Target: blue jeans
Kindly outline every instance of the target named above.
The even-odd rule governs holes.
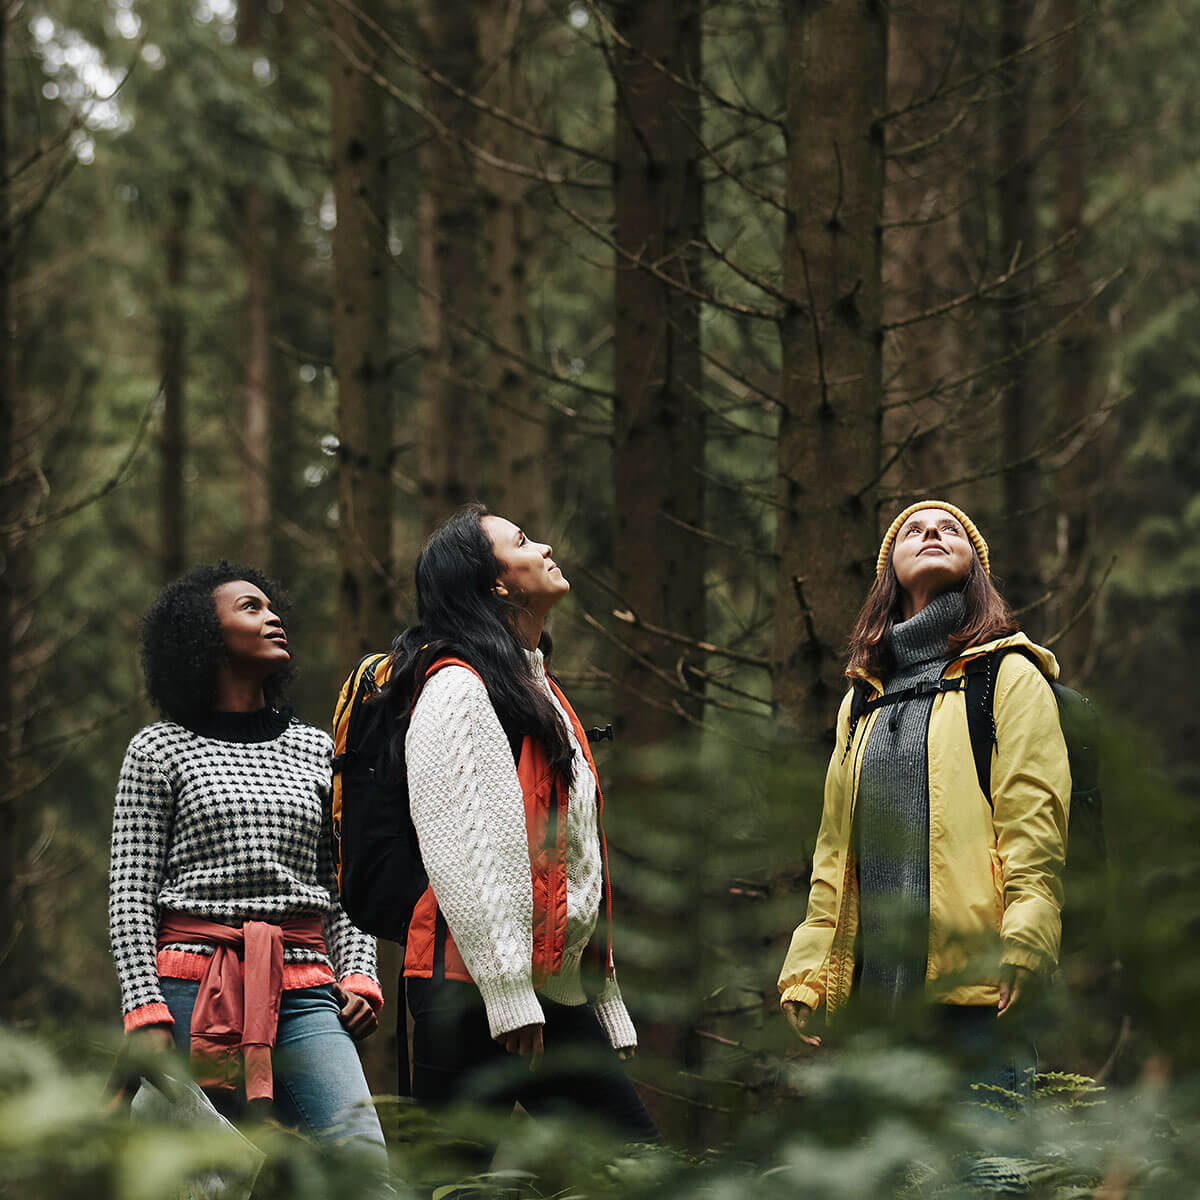
[[[1019,1017],[998,1018],[996,1009],[990,1006],[935,1005],[936,1035],[943,1052],[951,1056],[963,1071],[968,1084],[977,1083],[1001,1088],[1026,1100],[1032,1099],[1038,1060],[1036,1049]],[[992,1094],[971,1091],[971,1099],[1010,1106],[1012,1102]]]
[[[274,1109],[279,1121],[323,1140],[355,1140],[371,1158],[373,1169],[386,1170],[387,1160],[383,1134],[353,1041],[339,1021],[340,1006],[331,984],[304,989],[286,990],[282,994],[276,1046],[272,1056],[275,1094]],[[191,1015],[199,988],[199,981],[160,978],[162,994],[174,1020],[174,1040],[185,1057],[189,1051]]]

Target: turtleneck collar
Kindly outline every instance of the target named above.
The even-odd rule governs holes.
[[[944,659],[949,656],[948,638],[962,623],[965,610],[965,601],[961,590],[955,589],[943,593],[934,598],[918,613],[908,620],[894,624],[890,632],[892,648],[898,669],[902,670],[925,662]]]
[[[193,732],[208,739],[238,743],[260,743],[274,740],[286,730],[292,718],[292,708],[276,709],[268,706],[261,709],[245,712],[213,710],[182,723]]]
[[[531,650],[525,649],[523,651],[529,664],[531,672],[535,680],[541,683],[545,678],[545,667],[543,654],[540,649]]]

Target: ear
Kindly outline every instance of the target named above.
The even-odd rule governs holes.
[[[501,582],[497,582],[493,590],[496,595],[500,597],[507,597],[509,594],[507,587]]]

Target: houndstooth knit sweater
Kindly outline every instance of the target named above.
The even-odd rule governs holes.
[[[337,980],[378,1007],[383,1003],[376,975],[375,940],[354,927],[342,911],[334,878],[327,815],[333,744],[324,732],[269,709],[256,714],[213,714],[201,733],[169,721],[144,727],[129,743],[118,784],[113,823],[110,875],[110,940],[122,991],[126,1029],[169,1020],[158,977],[200,978],[211,946],[187,943],[157,948],[158,914],[167,909],[232,924],[244,919],[275,921],[320,915],[329,957],[299,949],[285,948],[284,987],[307,987]]]
[[[545,1020],[532,979],[532,883],[523,797],[510,746],[481,679],[465,668],[447,666],[424,685],[405,740],[410,806],[432,890],[460,953],[486,1004],[492,1036]],[[587,1001],[580,979],[580,958],[596,927],[602,890],[602,870],[594,779],[570,723],[547,683],[541,651],[528,652],[535,679],[560,712],[575,754],[568,804],[566,850],[567,914],[562,969],[542,985],[541,994],[558,1003],[577,1006]],[[636,1046],[636,1033],[614,978],[606,981],[593,1007],[614,1048]]]

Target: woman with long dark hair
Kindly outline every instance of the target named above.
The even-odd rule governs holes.
[[[928,500],[909,506],[893,520],[879,550],[875,580],[853,630],[847,672],[851,685],[838,714],[836,747],[829,764],[806,919],[795,931],[778,983],[785,1015],[798,1037],[819,1044],[807,1026],[815,1008],[834,1014],[857,990],[876,1012],[895,1015],[928,998],[944,1044],[964,1054],[974,1079],[1022,1092],[1035,1062],[1028,1040],[1014,1030],[1033,984],[1056,965],[1060,937],[1064,848],[1070,792],[1070,767],[1050,681],[1059,673],[1054,656],[1022,634],[991,578],[988,546],[969,516],[945,501]],[[967,680],[974,675],[986,692],[993,716],[989,795],[982,790],[967,718]]]
[[[430,1104],[462,1102],[509,1107],[518,1099],[533,1114],[576,1110],[600,1119],[631,1140],[655,1139],[656,1131],[618,1060],[632,1054],[637,1038],[616,982],[611,951],[611,902],[601,815],[602,798],[586,735],[564,694],[545,672],[546,616],[571,587],[545,544],[534,543],[517,525],[469,504],[431,534],[415,566],[418,623],[398,636],[383,697],[396,719],[391,752],[394,769],[406,769],[410,807],[430,885],[414,910],[406,942],[404,974],[413,1024],[413,1093]]]
[[[352,926],[341,910],[334,881],[326,811],[333,748],[326,733],[296,720],[284,700],[291,663],[280,591],[256,570],[223,563],[195,568],[163,589],[143,620],[141,649],[147,693],[164,718],[138,732],[129,744],[119,780],[114,814],[110,882],[110,939],[121,986],[126,1031],[152,1046],[190,1051],[199,1082],[213,1089],[220,1106],[237,1111],[234,1088],[241,1077],[250,1111],[272,1111],[281,1121],[319,1136],[357,1138],[381,1172],[387,1165],[383,1138],[353,1042],[373,1032],[382,997],[377,979],[374,940]]]

